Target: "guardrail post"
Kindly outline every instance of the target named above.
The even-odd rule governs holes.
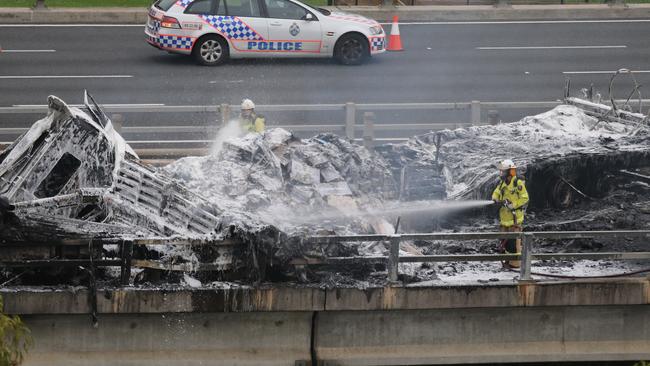
[[[47,8],[45,4],[45,0],[36,0],[33,8],[35,9],[33,10],[47,10]]]
[[[364,124],[363,137],[363,144],[366,149],[372,153],[374,152],[374,130],[375,114],[372,112],[364,112],[363,120]]]
[[[111,116],[111,120],[114,130],[119,134],[121,134],[122,129],[124,122],[124,118],[122,114],[114,114]]]
[[[389,244],[389,252],[387,268],[389,280],[390,282],[394,282],[398,281],[398,276],[399,254],[399,247],[401,239],[399,235],[395,235],[390,238]]]
[[[120,281],[122,285],[127,286],[130,284],[131,266],[132,257],[133,253],[133,241],[127,241],[122,241],[121,248],[121,266]]]
[[[346,138],[350,140],[350,141],[354,140],[355,136],[355,128],[356,120],[355,122],[356,114],[356,104],[349,102],[345,104],[345,120],[346,124],[345,128]]]
[[[480,125],[481,121],[481,108],[480,101],[472,101],[471,104],[471,124],[475,126]]]
[[[229,122],[231,113],[231,109],[229,104],[221,104],[219,108],[219,109],[221,116],[221,121],[222,125],[226,125]]]
[[[493,125],[497,125],[499,122],[500,124],[499,112],[496,110],[488,110],[488,124]]]
[[[531,281],[531,256],[532,252],[531,247],[532,241],[529,234],[525,233],[522,233],[521,238],[521,247],[522,249],[520,261],[520,281]]]

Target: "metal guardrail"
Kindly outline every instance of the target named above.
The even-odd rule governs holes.
[[[500,261],[521,260],[519,281],[531,281],[531,260],[572,259],[594,260],[599,259],[624,260],[650,260],[650,252],[565,253],[532,253],[532,239],[553,239],[650,237],[650,230],[631,230],[629,231],[582,231],[514,232],[444,233],[426,233],[383,235],[315,236],[304,239],[316,243],[324,244],[346,242],[384,241],[389,243],[389,256],[330,257],[326,258],[297,258],[289,263],[296,266],[356,263],[386,263],[389,281],[398,281],[399,263],[491,261]],[[218,271],[218,266],[209,263],[201,264],[169,264],[155,260],[132,259],[134,247],[167,245],[188,247],[207,246],[234,246],[241,245],[240,241],[226,240],[176,239],[162,238],[148,238],[128,240],[117,238],[107,238],[94,240],[80,239],[72,239],[49,243],[9,244],[1,244],[0,248],[28,248],[36,246],[44,247],[77,246],[88,249],[92,253],[101,252],[100,247],[106,244],[118,244],[118,255],[109,258],[57,259],[24,260],[14,261],[0,261],[0,267],[41,267],[64,266],[117,267],[121,267],[121,283],[127,286],[130,282],[131,267],[136,267],[177,271]],[[440,240],[463,241],[481,239],[522,239],[522,254],[429,255],[411,256],[400,256],[399,249],[400,243],[405,240]]]
[[[390,281],[398,281],[398,263],[410,263],[460,261],[498,261],[521,260],[519,281],[532,281],[531,272],[532,260],[568,259],[604,259],[623,260],[650,259],[650,252],[620,252],[598,253],[532,253],[532,239],[567,239],[608,237],[613,238],[638,237],[650,237],[650,230],[636,230],[632,231],[585,231],[545,232],[521,232],[457,233],[440,233],[377,235],[325,236],[317,236],[309,239],[317,243],[329,243],[375,241],[389,242],[389,257],[378,256],[372,257],[333,257],[322,260],[295,260],[293,264],[300,265],[333,264],[351,262],[380,262],[384,261],[387,265],[388,276]],[[520,239],[522,246],[522,254],[480,255],[441,255],[399,256],[399,244],[405,240],[456,240],[461,241],[478,239]]]
[[[498,109],[553,108],[563,102],[559,101],[518,102],[484,102],[478,101],[438,103],[361,103],[298,105],[259,105],[256,109],[261,112],[312,112],[335,111],[344,112],[345,118],[340,124],[295,124],[281,123],[273,126],[289,129],[298,132],[312,131],[341,133],[351,140],[357,139],[357,132],[362,132],[361,138],[368,143],[374,142],[374,131],[415,131],[462,127],[485,124],[500,123]],[[133,126],[124,122],[124,117],[119,113],[215,113],[221,123],[231,120],[232,112],[238,110],[238,105],[221,104],[217,105],[140,106],[104,106],[106,113],[113,113],[112,119],[119,132],[172,135],[183,133],[215,133],[219,125],[170,126]],[[375,112],[388,111],[470,111],[469,120],[458,119],[462,122],[418,122],[396,123],[376,123]],[[35,114],[47,112],[47,106],[18,106],[14,107],[0,107],[0,114]],[[28,128],[0,128],[0,135],[13,135],[25,132]],[[160,141],[137,141],[141,144],[173,143],[177,140],[162,140]],[[641,100],[643,107],[650,106],[650,99]],[[364,112],[362,121],[357,120],[357,112]],[[487,109],[487,121],[482,118],[483,112]],[[624,100],[617,100],[616,103],[624,103]],[[177,142],[187,143],[187,140]],[[191,142],[202,142],[197,140]]]
[[[147,238],[125,239],[120,238],[84,239],[64,239],[60,241],[45,243],[36,243],[30,242],[17,244],[9,243],[0,244],[0,249],[24,249],[28,251],[35,247],[55,248],[60,247],[70,248],[74,247],[87,248],[90,253],[101,253],[103,245],[117,245],[117,256],[97,258],[81,258],[22,260],[0,260],[0,268],[55,267],[75,267],[82,266],[89,267],[91,271],[98,267],[121,267],[120,283],[127,286],[130,282],[131,267],[152,268],[189,271],[204,270],[218,270],[219,266],[207,264],[202,268],[188,263],[181,265],[174,264],[168,265],[160,261],[150,260],[141,260],[133,259],[134,247],[143,246],[147,247],[156,246],[166,246],[197,247],[201,246],[226,247],[241,245],[240,241],[229,239],[220,240],[200,239],[164,238]]]

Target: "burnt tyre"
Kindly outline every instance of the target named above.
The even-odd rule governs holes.
[[[553,182],[549,187],[548,197],[550,202],[553,207],[560,209],[566,209],[572,206],[575,200],[573,188],[563,180],[558,179]]]
[[[348,34],[341,37],[337,42],[334,51],[335,58],[342,64],[347,65],[359,65],[366,61],[370,55],[368,40],[363,36],[359,34]]]
[[[228,60],[229,56],[229,49],[226,41],[221,37],[214,35],[208,35],[198,40],[195,45],[192,52],[194,58],[199,64],[207,66],[214,66],[222,64]]]

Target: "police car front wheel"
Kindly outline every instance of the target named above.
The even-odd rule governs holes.
[[[193,49],[193,55],[198,63],[204,65],[212,66],[221,64],[227,60],[229,55],[229,51],[228,46],[224,39],[215,35],[208,35],[198,40]]]
[[[348,34],[341,37],[336,44],[335,49],[335,58],[341,63],[347,65],[358,65],[364,62],[369,57],[369,43],[361,34]]]

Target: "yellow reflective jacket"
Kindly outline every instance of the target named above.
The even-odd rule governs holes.
[[[511,202],[514,208],[514,212],[504,206],[501,207],[499,211],[499,217],[501,226],[508,227],[515,225],[522,225],[524,220],[524,211],[525,207],[529,201],[529,196],[525,185],[525,181],[517,177],[513,177],[508,184],[502,179],[493,192],[492,199],[501,202],[507,200]]]
[[[240,118],[240,125],[242,129],[246,132],[253,132],[262,133],[265,128],[265,119],[263,116],[259,116],[253,113],[247,118]]]

